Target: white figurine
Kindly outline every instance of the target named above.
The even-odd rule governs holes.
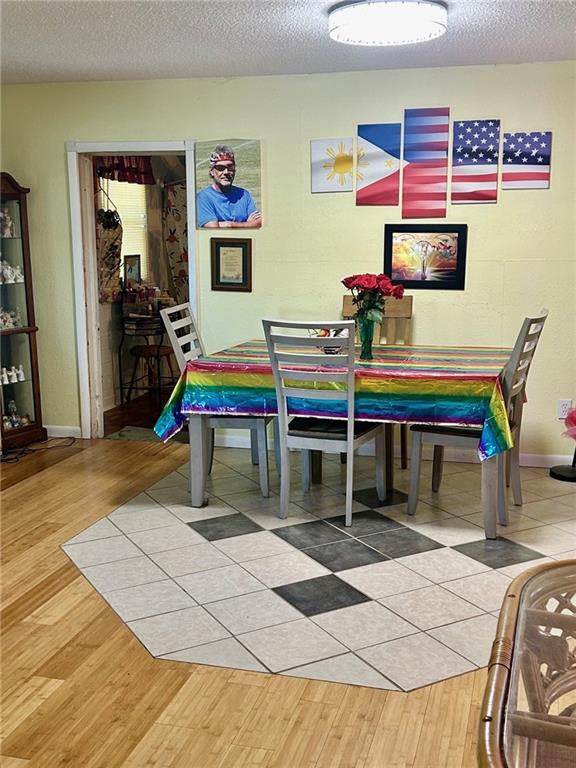
[[[24,281],[24,276],[21,268],[19,264],[17,266],[13,268],[14,280],[15,283],[23,283]]]
[[[7,370],[4,366],[1,371],[0,380],[2,385],[7,385],[9,382],[7,371]]]
[[[11,265],[4,259],[0,264],[0,272],[2,280],[2,283],[10,284],[15,282],[14,277],[14,271]]]
[[[0,223],[2,232],[2,236],[6,238],[14,238],[14,223],[10,215],[8,208],[4,208],[0,216]]]
[[[20,364],[18,368],[16,369],[17,377],[18,381],[25,381],[25,376],[23,366],[23,364]]]
[[[18,375],[16,370],[14,366],[13,365],[11,369],[8,373],[9,384],[10,383],[16,383],[18,380]]]

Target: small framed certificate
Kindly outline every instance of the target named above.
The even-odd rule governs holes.
[[[252,239],[211,238],[211,288],[215,291],[225,291],[252,292]]]

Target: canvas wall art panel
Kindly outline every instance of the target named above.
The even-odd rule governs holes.
[[[393,205],[399,205],[400,174],[401,160],[400,155],[401,123],[388,123],[386,124],[366,124],[358,126],[357,149],[357,175],[356,206]]]
[[[314,139],[310,143],[311,169],[311,193],[337,192],[348,192],[353,190],[353,141],[352,137],[342,138]]]
[[[503,144],[502,179],[502,189],[549,189],[550,182],[552,132],[518,132],[514,133],[504,133]]]
[[[447,194],[449,123],[450,111],[448,106],[439,108],[406,109],[404,120],[404,146],[403,157],[405,164],[403,171],[402,218],[442,218],[446,217]]]
[[[498,183],[498,164],[500,140],[500,121],[496,119],[456,120],[453,127],[451,203],[455,204],[478,203],[496,203]]]

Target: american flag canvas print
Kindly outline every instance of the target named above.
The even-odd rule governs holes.
[[[403,171],[402,218],[441,218],[446,217],[449,125],[449,107],[439,108],[409,109],[405,110],[404,128],[404,149],[403,158],[406,164]]]
[[[495,203],[497,199],[498,165],[500,134],[500,120],[483,120],[458,121],[454,123],[453,132],[451,200],[452,204],[471,203]]]
[[[398,205],[399,201],[400,173],[400,163],[401,123],[358,125],[357,154],[357,179],[356,206],[383,205]]]
[[[516,133],[504,133],[503,143],[502,184],[502,189],[523,189],[550,188],[550,169],[552,132],[518,132]]]

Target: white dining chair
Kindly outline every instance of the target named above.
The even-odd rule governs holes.
[[[505,486],[511,483],[514,505],[522,505],[519,457],[520,432],[527,377],[538,342],[549,311],[543,308],[539,315],[525,318],[510,357],[504,369],[501,379],[502,390],[513,440],[513,447],[503,455],[498,456],[498,517],[500,525],[506,525],[508,521]],[[412,446],[408,508],[408,515],[415,515],[418,501],[423,444],[433,444],[432,492],[438,492],[441,482],[445,446],[478,450],[482,427],[467,427],[415,424],[411,426]],[[496,521],[485,521],[486,528],[491,527],[495,533]]]
[[[311,450],[347,455],[346,476],[345,524],[350,527],[352,520],[354,451],[363,444],[374,439],[376,446],[376,483],[378,498],[383,502],[386,497],[384,424],[355,420],[354,321],[340,321],[332,322],[314,321],[302,322],[264,319],[263,325],[273,372],[278,408],[280,440],[281,486],[279,517],[286,519],[290,495],[290,450],[302,450],[304,490],[309,490]],[[317,415],[299,415],[303,411],[308,413],[317,410]],[[343,418],[329,418],[330,414],[337,414]],[[319,336],[321,331],[332,335]]]
[[[274,420],[274,416],[266,417],[231,415],[216,415],[207,417],[210,430],[208,473],[209,475],[212,465],[214,441],[214,428],[250,429],[252,464],[258,464],[261,492],[264,497],[269,497],[269,483],[267,425]],[[197,327],[189,302],[162,309],[160,312],[181,373],[189,361],[205,356],[205,349]],[[277,428],[274,435],[277,444]]]

